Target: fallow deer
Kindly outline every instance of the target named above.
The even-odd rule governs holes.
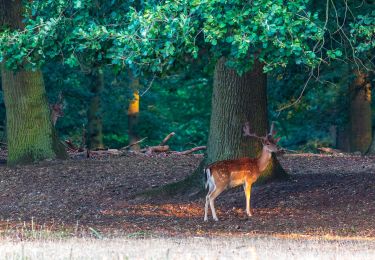
[[[59,93],[59,94],[57,103],[51,104],[50,105],[51,115],[51,119],[53,126],[55,126],[58,119],[59,118],[64,116],[64,113],[63,108],[64,110],[63,97],[62,92]]]
[[[214,202],[215,198],[219,196],[225,189],[243,185],[246,199],[246,212],[249,217],[252,216],[250,205],[251,189],[252,185],[266,168],[270,162],[272,157],[272,153],[280,150],[280,148],[276,145],[280,138],[274,138],[275,133],[273,131],[273,123],[269,133],[264,137],[260,137],[250,132],[250,128],[247,122],[243,128],[244,136],[254,137],[259,139],[262,141],[263,147],[260,157],[256,158],[248,158],[248,157],[237,159],[219,161],[207,166],[204,170],[207,180],[206,185],[209,189],[208,193],[206,197],[204,221],[208,221],[207,212],[208,214],[208,205],[210,205],[213,219],[218,222],[218,219],[215,211]]]

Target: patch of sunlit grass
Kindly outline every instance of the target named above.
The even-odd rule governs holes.
[[[295,238],[279,238],[264,236],[252,237],[224,238],[203,238],[199,237],[183,238],[123,238],[107,239],[77,238],[46,240],[40,240],[16,242],[5,239],[0,240],[0,259],[125,259],[242,259],[345,259],[375,259],[375,241],[343,240],[309,239]]]
[[[272,235],[272,237],[285,239],[298,240],[304,239],[305,240],[310,240],[331,241],[349,241],[347,240],[354,241],[366,241],[375,242],[375,237],[355,236],[346,237],[330,234],[313,235],[303,234],[291,233],[289,234],[276,234]]]
[[[199,217],[203,216],[204,211],[202,205],[196,203],[178,204],[173,203],[169,203],[158,205],[146,203],[147,204],[129,205],[124,205],[122,209],[118,209],[104,210],[100,212],[104,215],[126,216],[154,216],[186,218]]]
[[[91,236],[96,237],[96,234],[89,228],[82,226],[77,222],[76,225],[72,226],[65,225],[62,223],[57,224],[53,222],[49,223],[45,223],[41,224],[33,219],[30,221],[9,221],[11,220],[0,221],[0,239],[9,239],[13,241],[40,240],[63,239],[74,237],[79,237],[91,235]]]

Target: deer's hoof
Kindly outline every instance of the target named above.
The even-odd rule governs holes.
[[[212,219],[214,219],[214,221],[219,221],[217,217]]]
[[[204,222],[208,222],[208,218],[206,216],[204,219]]]

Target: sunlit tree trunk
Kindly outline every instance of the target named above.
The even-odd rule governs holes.
[[[2,77],[2,83],[7,121],[8,164],[12,165],[22,163],[27,163],[52,158],[66,158],[67,154],[62,145],[59,141],[53,127],[50,118],[50,114],[42,74],[40,70],[36,71],[27,71],[20,69],[16,72],[6,69],[4,64],[1,65]],[[7,27],[13,29],[18,29],[23,28],[22,21],[22,1],[18,0],[12,1],[0,0],[0,27]]]
[[[134,90],[133,95],[133,99],[130,101],[128,109],[128,128],[129,144],[133,144],[139,140],[138,130],[139,110],[139,105],[140,99],[139,94],[137,90]],[[136,144],[131,146],[131,150],[138,151],[140,150],[140,144]]]
[[[372,125],[371,102],[371,84],[368,78],[367,74],[360,71],[355,71],[355,78],[353,82],[349,87],[350,107],[350,133],[349,137],[350,141],[350,150],[353,152],[359,151],[363,154],[367,152],[371,144],[372,138]]]
[[[245,122],[249,120],[252,130],[259,135],[265,135],[268,128],[267,103],[267,78],[263,71],[263,67],[261,63],[255,62],[253,70],[246,73],[241,76],[234,70],[227,68],[225,64],[225,59],[221,58],[216,65],[214,77],[214,84],[212,100],[212,110],[209,135],[207,157],[208,163],[225,159],[234,159],[247,156],[254,157],[259,156],[262,148],[261,143],[256,139],[243,136],[242,129]],[[282,168],[275,157],[272,162],[263,174],[263,178],[285,177],[286,173]]]
[[[98,69],[93,69],[88,76],[90,79],[90,91],[91,96],[89,104],[88,115],[88,144],[90,149],[104,149],[103,136],[102,111],[101,110],[101,94],[104,87],[104,77],[102,69]]]

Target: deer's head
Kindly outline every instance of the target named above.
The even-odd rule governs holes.
[[[272,153],[273,152],[277,152],[281,150],[281,148],[276,144],[279,142],[280,138],[275,138],[276,133],[274,130],[274,123],[272,123],[270,130],[265,136],[259,136],[254,133],[251,132],[249,122],[246,122],[243,128],[244,136],[246,136],[253,137],[258,139],[262,142],[263,146],[263,148],[267,150]]]

